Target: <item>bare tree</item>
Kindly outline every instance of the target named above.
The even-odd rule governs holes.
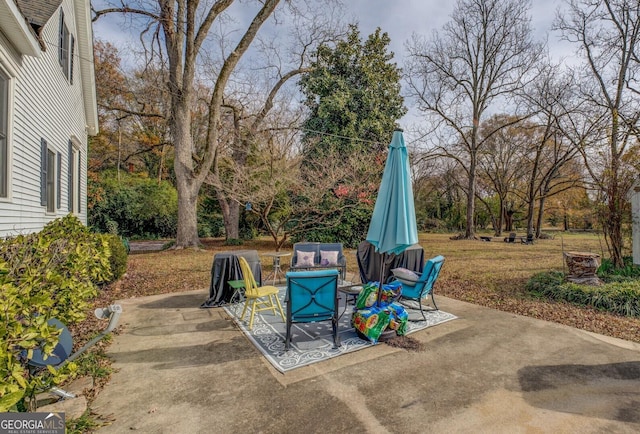
[[[229,158],[226,163],[233,172],[234,183],[222,185],[224,197],[238,204],[251,204],[247,211],[258,218],[262,227],[272,238],[276,250],[280,249],[289,238],[312,228],[328,228],[335,220],[326,217],[339,214],[356,203],[358,190],[363,182],[356,174],[362,171],[363,162],[358,158],[334,154],[306,166],[305,176],[301,172],[301,154],[295,150],[297,141],[296,134],[289,130],[284,130],[278,133],[271,132],[265,136],[265,140],[256,142],[249,150],[247,157],[252,162],[250,172],[243,164]],[[336,200],[327,202],[327,192],[331,193]],[[314,182],[310,182],[304,177],[313,173]],[[347,195],[352,195],[354,200],[344,200]]]
[[[583,114],[595,125],[600,121],[597,131],[601,134],[590,136],[591,140],[576,140],[590,175],[600,191],[606,206],[602,208],[601,218],[612,261],[620,268],[623,264],[622,252],[624,245],[622,231],[625,213],[628,206],[625,197],[634,179],[635,171],[624,162],[632,142],[636,141],[640,107],[638,75],[640,70],[637,48],[640,41],[640,5],[637,0],[567,0],[565,12],[558,15],[554,27],[561,32],[564,39],[577,45],[579,52],[583,57],[586,65],[576,68],[580,84],[580,94],[588,113]]]
[[[96,71],[96,81],[99,119],[102,126],[100,135],[91,144],[89,170],[99,170],[110,167],[116,167],[119,175],[122,165],[152,165],[157,167],[148,167],[151,173],[162,172],[158,165],[158,155],[163,155],[162,151],[167,144],[166,111],[169,99],[165,88],[157,83],[163,82],[158,74],[148,73],[143,74],[137,71],[122,72],[120,54],[114,46],[104,41],[98,41],[94,44]]]
[[[564,166],[572,162],[578,153],[578,148],[564,138],[559,126],[578,109],[574,96],[575,84],[572,74],[563,74],[558,66],[547,62],[541,62],[539,71],[530,86],[526,87],[523,95],[533,115],[529,123],[532,133],[531,139],[528,144],[524,165],[527,169],[527,186],[523,196],[527,206],[527,234],[535,234],[536,238],[540,236],[544,206],[546,198],[578,185],[583,177],[578,172],[562,170]],[[535,212],[536,202],[538,206],[537,219]]]
[[[227,91],[223,105],[227,119],[225,129],[231,131],[227,155],[232,159],[235,170],[241,169],[242,173],[251,173],[252,167],[246,157],[259,145],[256,141],[273,142],[281,131],[296,131],[302,123],[301,107],[295,100],[298,91],[293,92],[291,83],[302,74],[310,71],[311,58],[318,46],[334,40],[341,35],[339,20],[334,17],[335,11],[322,3],[307,10],[305,15],[295,13],[291,18],[290,31],[284,41],[274,36],[267,38],[258,38],[255,56],[260,60],[251,59],[251,63],[238,68],[233,77],[233,88]],[[219,167],[218,162],[226,157],[218,151],[209,177],[206,182],[213,186],[222,212],[227,239],[239,238],[240,203],[231,196],[226,195],[226,191],[235,191],[239,181],[232,171]],[[256,64],[262,65],[256,72]]]
[[[113,7],[93,12],[95,20],[108,13],[134,14],[145,21],[142,36],[151,35],[152,55],[161,55],[168,67],[168,86],[171,96],[171,106],[169,124],[174,143],[175,155],[174,167],[178,193],[178,223],[176,247],[181,248],[198,246],[197,217],[198,194],[204,181],[209,174],[215,158],[221,131],[221,119],[225,89],[234,70],[251,45],[263,24],[273,15],[281,0],[243,2],[244,11],[252,13],[253,17],[240,33],[240,37],[235,40],[233,49],[223,54],[212,88],[208,106],[206,138],[202,146],[196,146],[192,131],[192,109],[195,97],[195,85],[199,66],[203,61],[206,43],[213,23],[225,24],[225,12],[235,3],[241,3],[235,0],[217,0],[207,3],[201,3],[197,0],[158,0],[154,2],[132,0],[119,3]]]
[[[467,176],[466,238],[474,238],[474,219],[478,155],[491,135],[504,128],[520,121],[519,117],[504,125],[497,125],[493,133],[488,131],[483,140],[479,134],[479,126],[493,104],[505,105],[516,90],[523,86],[523,82],[541,50],[541,46],[532,41],[529,15],[529,4],[516,0],[458,0],[452,16],[452,20],[444,26],[441,33],[435,32],[431,40],[427,41],[415,35],[409,45],[408,78],[409,92],[418,102],[418,107],[432,122],[433,128],[430,135],[435,140],[443,155],[457,159]],[[464,159],[449,150],[458,147],[464,155]]]
[[[530,134],[517,124],[508,128],[503,128],[493,133],[491,137],[486,141],[484,148],[478,159],[479,183],[485,185],[484,191],[490,191],[496,195],[498,200],[498,208],[496,217],[490,205],[481,194],[476,197],[484,204],[491,216],[494,223],[495,236],[500,236],[508,216],[509,204],[508,197],[513,196],[515,187],[526,174],[523,162],[526,146],[531,140]],[[497,115],[486,121],[481,130],[481,136],[485,130],[491,133],[495,130],[495,126],[508,123],[510,116],[502,115]],[[511,230],[511,224],[508,224],[506,230]]]

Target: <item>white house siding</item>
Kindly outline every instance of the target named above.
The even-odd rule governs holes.
[[[68,214],[68,169],[68,145],[70,138],[78,145],[81,153],[80,188],[81,207],[77,215],[86,225],[86,172],[87,142],[86,123],[79,64],[86,60],[78,58],[77,39],[73,62],[73,85],[69,83],[63,72],[58,60],[59,8],[42,30],[42,37],[47,48],[39,57],[23,56],[14,83],[12,138],[12,163],[9,201],[0,202],[0,237],[38,231],[51,220]],[[46,207],[41,206],[40,187],[41,153],[41,138],[47,141],[48,147],[61,157],[61,176],[55,178],[60,180],[61,198],[60,205],[54,213],[46,213]],[[61,6],[64,10],[65,21],[71,34],[76,38],[78,33],[75,25],[73,1],[65,0]]]

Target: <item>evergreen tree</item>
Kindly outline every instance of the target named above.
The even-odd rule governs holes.
[[[300,83],[309,114],[304,124],[304,150],[306,159],[313,159],[331,151],[346,153],[360,152],[368,154],[385,150],[399,119],[406,113],[400,90],[401,69],[391,62],[394,56],[393,52],[387,52],[390,41],[388,33],[382,33],[379,27],[363,44],[357,26],[351,25],[346,39],[337,43],[335,47],[323,45],[317,49],[317,58],[310,72],[303,77]]]
[[[305,233],[304,237],[309,240],[329,242],[334,241],[353,247],[365,238],[385,160],[384,155],[398,121],[406,112],[400,92],[401,69],[393,61],[394,54],[388,51],[390,39],[387,33],[383,33],[379,28],[363,42],[357,26],[351,25],[345,40],[339,42],[333,47],[323,45],[318,48],[316,60],[310,72],[304,75],[300,84],[309,113],[304,123],[303,148],[303,169],[308,168],[310,172],[317,173],[318,166],[328,159],[339,158],[347,164],[359,163],[351,172],[357,174],[358,183],[337,180],[335,187],[326,194],[326,206],[339,210],[332,216],[333,222],[318,230]],[[308,182],[313,183],[313,179],[309,177]]]

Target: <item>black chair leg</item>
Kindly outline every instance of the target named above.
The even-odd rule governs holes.
[[[338,320],[335,316],[332,320],[332,324],[334,341],[334,347],[336,348],[340,347],[340,342],[338,332]]]
[[[431,291],[431,296],[432,302],[434,306],[435,310],[439,310],[439,309],[436,304],[435,301],[433,291]]]
[[[291,335],[291,322],[287,320],[286,327],[285,349],[285,350],[289,350],[290,349]]]
[[[422,305],[422,298],[419,298],[419,305],[421,314],[424,321],[426,321],[426,317],[424,313],[424,311]]]

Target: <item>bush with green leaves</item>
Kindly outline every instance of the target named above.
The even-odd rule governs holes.
[[[619,278],[640,278],[640,267],[633,264],[633,256],[625,256],[623,259],[624,266],[620,268],[615,268],[613,261],[609,258],[604,259],[597,271],[599,277],[608,281],[611,280],[622,280]]]
[[[29,401],[37,391],[58,383],[75,370],[76,364],[68,363],[61,370],[49,369],[30,376],[26,363],[35,348],[41,348],[45,355],[51,354],[58,341],[59,329],[47,323],[49,319],[56,318],[67,325],[83,320],[90,301],[97,293],[97,284],[111,281],[112,277],[109,242],[106,237],[92,233],[75,217],[70,215],[65,218],[54,220],[38,233],[18,236],[0,241],[0,334],[3,338],[0,342],[0,412],[15,408],[19,401]]]
[[[365,240],[369,226],[372,211],[370,206],[362,205],[357,205],[352,208],[348,208],[339,213],[334,216],[328,216],[323,219],[323,227],[309,229],[303,232],[298,233],[291,237],[292,242],[309,241],[329,243],[334,242],[340,242],[347,248],[356,248],[361,241]]]
[[[557,272],[536,273],[526,284],[526,289],[537,296],[557,300],[563,300],[571,303],[588,306],[626,316],[640,317],[640,280],[634,279],[607,283],[599,286],[583,285],[565,281],[563,273]]]
[[[126,272],[127,268],[128,253],[127,242],[117,235],[108,234],[107,234],[101,236],[105,237],[109,247],[109,259],[111,274],[111,281],[116,281]]]
[[[95,180],[90,180],[88,187],[88,223],[95,231],[103,233],[118,233],[123,236],[130,237],[174,237],[177,229],[177,191],[168,181],[160,181],[142,176],[125,173],[121,173],[119,179],[115,172],[105,171]]]

